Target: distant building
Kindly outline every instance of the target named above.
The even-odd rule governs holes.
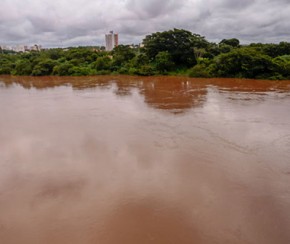
[[[39,45],[36,44],[30,47],[31,52],[32,51],[41,51],[42,47],[43,46]]]
[[[7,50],[17,52],[23,52],[36,51],[40,51],[42,50],[42,46],[40,45],[36,45],[36,44],[30,47],[26,45],[9,46],[0,46],[1,50]]]
[[[12,50],[12,47],[6,45],[2,45],[0,46],[2,50]]]
[[[1,49],[4,50],[18,52],[25,52],[25,46],[23,45],[19,45],[15,46],[1,46]]]
[[[117,34],[112,31],[110,31],[110,33],[105,35],[106,45],[106,51],[110,51],[113,50],[114,47],[118,46],[118,34]]]
[[[25,52],[25,46],[23,45],[18,45],[14,47],[13,50],[13,51],[18,52]]]

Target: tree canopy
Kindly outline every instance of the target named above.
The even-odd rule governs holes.
[[[1,49],[0,56],[0,74],[23,75],[32,75],[36,76],[47,75],[69,76],[74,75],[122,74],[139,75],[157,75],[176,74],[189,75],[193,77],[231,77],[265,79],[290,79],[290,43],[286,42],[262,44],[263,43],[252,43],[248,45],[241,45],[239,40],[235,38],[223,39],[218,43],[210,42],[204,37],[198,34],[182,29],[174,29],[166,31],[153,33],[145,37],[142,46],[132,45],[119,45],[109,52],[105,52],[103,48],[93,47],[72,47],[63,49],[59,48],[50,49],[39,51],[33,51],[22,53],[18,53]]]
[[[154,61],[159,52],[167,52],[171,57],[173,62],[177,65],[181,66],[190,67],[196,64],[196,61],[194,53],[194,37],[192,33],[188,31],[179,29],[175,29],[167,31],[154,33],[150,35],[147,35],[143,41],[144,47],[144,51],[148,56],[150,60]]]

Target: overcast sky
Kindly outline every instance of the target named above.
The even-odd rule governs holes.
[[[124,44],[139,43],[148,34],[158,31],[168,30],[174,28],[182,28],[205,36],[208,40],[218,42],[224,38],[238,38],[242,43],[257,42],[271,42],[290,41],[290,0],[0,0],[0,45],[30,44],[41,44],[45,47],[60,47],[82,45],[104,45],[104,34],[112,30],[119,33],[120,43]]]

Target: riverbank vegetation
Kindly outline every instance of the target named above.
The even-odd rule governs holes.
[[[152,75],[187,75],[191,77],[221,77],[267,79],[290,79],[290,43],[286,42],[281,42],[278,44],[272,44],[252,43],[248,45],[241,45],[239,40],[235,38],[222,40],[218,43],[209,42],[204,36],[180,29],[175,29],[167,31],[154,33],[145,37],[141,46],[127,45],[120,45],[109,52],[93,47],[73,47],[64,49],[58,48],[20,53],[8,52],[0,49],[0,74],[43,76],[49,75],[66,76],[76,76],[106,74],[118,74],[141,75],[145,76]]]

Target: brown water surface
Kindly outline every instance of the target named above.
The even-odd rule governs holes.
[[[266,81],[227,79],[194,79],[171,77],[147,77],[109,76],[101,77],[20,77],[0,76],[0,244],[120,244],[153,243],[160,244],[241,243],[290,244],[290,81]]]

